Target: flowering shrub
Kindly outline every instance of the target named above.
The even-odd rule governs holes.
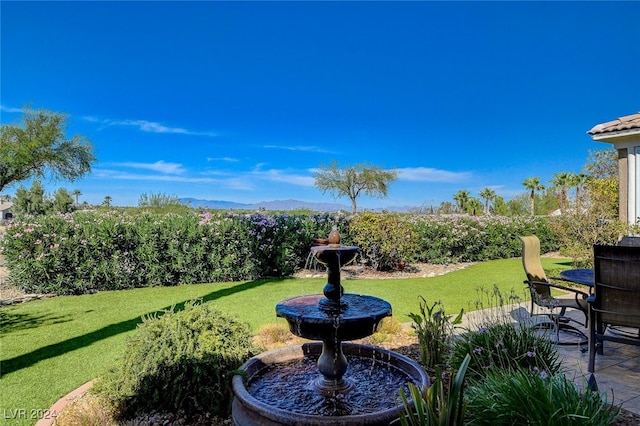
[[[413,260],[417,248],[415,232],[409,220],[411,216],[398,214],[386,213],[381,214],[371,213],[362,213],[354,217],[350,225],[350,232],[356,245],[360,246],[365,261],[377,270],[386,270],[395,269],[400,261],[406,262]]]
[[[148,286],[255,279],[259,277],[286,275],[303,266],[313,237],[328,234],[332,226],[346,227],[346,219],[343,215],[271,216],[260,214],[240,214],[229,212],[203,212],[189,211],[182,214],[128,214],[124,211],[112,210],[105,212],[78,212],[74,214],[52,215],[15,220],[9,225],[0,245],[11,273],[10,278],[12,283],[29,291],[62,294],[78,294],[102,290],[109,290]]]
[[[418,250],[416,254],[416,261],[430,263],[440,263],[481,261],[502,258],[516,257],[521,255],[521,242],[517,237],[523,235],[537,235],[541,242],[541,248],[543,252],[554,250],[558,248],[554,237],[549,230],[546,219],[525,217],[478,216],[460,215],[411,215],[410,219],[417,236]]]
[[[518,235],[535,234],[541,239],[542,251],[556,249],[554,237],[549,231],[545,220],[524,218],[508,219],[495,217],[481,218],[455,215],[442,216],[363,213],[353,218],[340,214],[315,214],[295,215],[276,213],[242,213],[185,209],[177,213],[155,213],[148,211],[113,210],[62,214],[19,218],[11,222],[0,242],[0,253],[4,254],[12,283],[29,291],[63,294],[78,294],[96,291],[186,283],[230,281],[289,275],[305,265],[313,238],[326,237],[334,225],[340,230],[343,245],[359,245],[367,261],[377,269],[393,269],[401,261],[439,263],[482,260],[518,256],[522,253]]]

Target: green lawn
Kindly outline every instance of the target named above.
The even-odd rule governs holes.
[[[284,298],[321,292],[326,279],[274,279],[243,282],[206,284],[151,288],[108,292],[91,295],[58,297],[1,308],[0,363],[0,424],[33,425],[37,419],[30,419],[31,415],[48,408],[60,397],[102,373],[123,350],[125,337],[134,331],[142,316],[182,304],[197,297],[214,304],[221,310],[235,313],[255,330],[262,324],[284,321],[275,317],[275,304]],[[524,275],[520,258],[479,263],[466,269],[433,278],[380,280],[342,280],[346,292],[373,295],[389,301],[393,308],[394,316],[403,322],[408,322],[407,312],[418,312],[418,295],[424,296],[429,302],[441,299],[448,313],[470,308],[477,299],[477,289],[482,287],[490,289],[496,284],[506,296],[513,290],[525,299]],[[569,261],[561,259],[543,259],[544,267],[551,270],[569,267]]]

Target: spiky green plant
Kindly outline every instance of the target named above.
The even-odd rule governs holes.
[[[436,301],[430,306],[424,297],[420,296],[420,314],[410,313],[408,315],[413,321],[412,326],[417,335],[420,349],[420,361],[425,368],[432,369],[443,363],[453,334],[453,326],[459,324],[462,320],[464,309],[452,320],[452,316],[447,316],[441,301]]]
[[[414,384],[408,384],[409,396],[405,393],[404,388],[399,390],[400,397],[403,407],[398,420],[402,426],[459,426],[463,424],[466,408],[466,403],[464,399],[464,384],[466,371],[471,358],[467,355],[456,374],[453,383],[450,375],[446,384],[440,367],[436,367],[436,379],[432,386],[420,388]]]

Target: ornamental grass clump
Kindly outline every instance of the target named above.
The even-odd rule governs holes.
[[[535,329],[505,323],[486,326],[481,326],[475,330],[470,330],[460,335],[453,345],[449,364],[454,368],[459,365],[467,354],[471,354],[471,362],[467,373],[469,380],[481,379],[490,370],[522,370],[538,372],[553,375],[561,371],[561,365],[556,347],[548,337],[536,334]]]
[[[479,288],[476,308],[479,315],[470,320],[464,332],[457,336],[453,343],[448,362],[453,369],[458,367],[468,353],[472,356],[467,376],[470,381],[481,379],[488,371],[496,369],[516,370],[520,369],[553,375],[561,371],[561,365],[556,347],[547,334],[540,334],[535,327],[531,327],[529,322],[518,315],[525,315],[528,320],[528,313],[521,314],[520,299],[512,293],[506,299],[501,293],[496,286],[491,290]],[[514,322],[513,313],[517,313],[516,319],[522,319],[522,323]]]
[[[526,369],[512,370],[495,369],[487,372],[481,381],[477,381],[466,390],[467,406],[465,425],[489,425],[493,426],[508,425],[571,426],[569,425],[602,426],[613,424],[620,412],[620,408],[608,403],[605,395],[589,389],[587,385],[582,392],[569,378],[562,374],[549,375],[542,371],[524,370]]]
[[[205,304],[187,303],[183,311],[171,310],[161,314],[146,317],[135,334],[128,338],[124,355],[110,371],[97,381],[95,390],[112,404],[118,417],[124,419],[155,411],[182,413],[187,416],[207,411],[214,415],[226,415],[229,409],[230,397],[230,381],[234,370],[258,351],[252,344],[252,335],[248,325]]]

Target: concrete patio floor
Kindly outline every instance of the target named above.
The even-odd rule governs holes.
[[[627,345],[613,342],[604,342],[604,354],[596,355],[594,376],[600,393],[606,393],[608,401],[640,416],[640,346]],[[585,386],[591,374],[587,371],[588,363],[588,344],[557,344],[560,359],[566,376],[570,378],[580,387]],[[515,322],[531,321],[528,311],[530,307],[530,303],[521,303],[488,310],[471,312],[465,316],[463,325],[479,324],[478,318],[486,318],[486,314],[503,316],[508,315]],[[571,324],[582,331],[587,336],[587,329],[580,325],[584,320],[584,314],[576,310],[567,310],[566,315],[574,319]],[[573,342],[577,340],[571,334],[560,331],[560,343]],[[541,309],[535,313],[544,315],[546,313]],[[540,316],[543,321],[545,316]]]
[[[603,355],[596,355],[594,376],[600,392],[606,392],[610,402],[614,403],[633,413],[640,414],[640,346],[628,345],[605,341]],[[558,345],[558,350],[568,377],[573,377],[575,383],[583,385],[590,375],[587,370],[589,356],[588,352],[581,352],[579,345]],[[567,312],[571,317],[580,318],[574,314],[583,315],[579,312]],[[582,328],[583,333],[588,334],[587,329]]]

